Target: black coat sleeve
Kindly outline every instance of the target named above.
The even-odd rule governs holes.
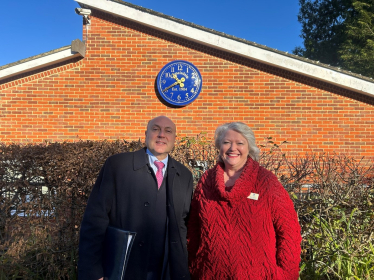
[[[193,190],[193,178],[191,173],[189,171],[189,179],[188,183],[187,194],[185,197],[183,213],[182,219],[183,217],[183,222],[181,226],[181,235],[183,236],[183,240],[186,241],[187,231],[187,227],[189,218],[191,202]],[[185,246],[187,242],[184,242],[184,244]]]
[[[102,246],[104,239],[106,230],[109,223],[109,215],[113,199],[115,185],[113,173],[113,169],[111,166],[109,158],[104,165],[101,170],[89,198],[81,226],[80,232],[79,249],[78,274],[79,280],[95,280],[103,277],[102,258]]]

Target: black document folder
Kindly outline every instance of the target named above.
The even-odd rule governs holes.
[[[131,232],[109,226],[107,229],[104,242],[103,269],[104,267],[104,279],[113,280],[123,280],[124,278],[126,268],[132,245],[134,241],[136,234],[135,232]]]

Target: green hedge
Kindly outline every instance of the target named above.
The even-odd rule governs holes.
[[[0,143],[0,279],[77,279],[76,267],[79,229],[87,199],[101,167],[108,156],[118,153],[137,150],[145,145],[139,141],[130,142],[117,140],[113,142],[105,141],[81,141],[73,143],[13,144]],[[347,156],[320,154],[283,154],[280,147],[268,140],[267,144],[261,147],[261,164],[275,173],[292,197],[302,227],[303,241],[300,279],[374,279],[374,250],[373,246],[374,230],[374,181],[373,162],[369,160],[355,159]],[[209,140],[200,135],[195,138],[179,138],[172,156],[184,164],[194,173],[195,184],[206,168],[212,167],[216,161],[217,152]]]

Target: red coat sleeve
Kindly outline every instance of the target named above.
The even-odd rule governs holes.
[[[298,220],[297,214],[294,208],[294,205],[287,192],[277,179],[275,179],[273,184],[274,188],[271,205],[273,222],[276,234],[276,257],[278,268],[278,280],[297,280],[299,277],[299,268],[301,249],[301,229]]]
[[[196,255],[200,242],[201,226],[200,228],[199,220],[198,215],[199,217],[199,204],[197,198],[198,194],[197,193],[201,191],[201,187],[197,186],[197,187],[194,193],[193,198],[191,202],[191,207],[187,233],[188,245],[188,255],[189,265],[190,265]]]
[[[205,172],[202,177],[199,181],[194,192],[193,197],[191,202],[190,215],[188,225],[187,237],[188,243],[188,258],[189,266],[192,273],[193,269],[191,265],[194,261],[196,257],[197,252],[199,248],[200,244],[201,228],[199,218],[200,209],[200,205],[199,201],[200,201],[203,194],[203,186],[206,182],[207,172]]]

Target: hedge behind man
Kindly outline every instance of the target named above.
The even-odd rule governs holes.
[[[112,226],[137,233],[130,255],[124,279],[142,280],[190,279],[188,268],[187,250],[186,245],[187,223],[192,195],[193,181],[191,171],[168,155],[174,146],[176,134],[175,124],[168,118],[164,116],[160,116],[148,121],[146,133],[146,148],[133,152],[117,154],[108,158],[101,170],[89,198],[81,226],[79,248],[79,259],[78,266],[79,280],[97,280],[103,277],[102,257],[103,251],[103,241],[107,227]]]

